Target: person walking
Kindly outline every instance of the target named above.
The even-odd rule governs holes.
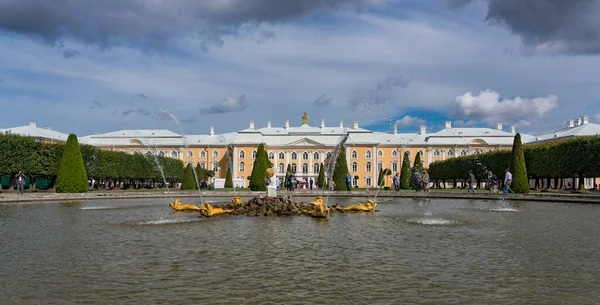
[[[17,175],[15,176],[15,180],[17,188],[17,194],[21,194],[22,195],[24,191],[25,176],[22,171],[19,171]]]
[[[468,188],[468,192],[471,192],[476,193],[475,188],[474,190],[475,181],[475,177],[471,170],[469,170]]]
[[[413,168],[412,181],[412,186],[417,192],[421,190],[422,181],[422,177],[417,168]]]
[[[497,188],[498,179],[496,175],[490,170],[488,172],[486,184],[490,191],[490,193],[494,193],[498,191]]]
[[[428,188],[428,183],[430,182],[430,178],[427,171],[425,169],[422,179],[422,190],[426,192],[430,192],[430,190]]]
[[[312,192],[314,182],[313,178],[310,178],[309,183],[309,187]]]
[[[392,182],[392,183],[394,187],[395,191],[399,191],[400,187],[400,178],[399,173],[398,171],[394,177],[393,175]]]
[[[504,186],[504,193],[514,193],[510,187],[510,186],[512,182],[512,175],[509,170],[508,167],[506,170],[505,168]]]
[[[347,191],[351,191],[351,187],[352,177],[350,173],[347,173],[346,179],[345,179],[347,190]]]

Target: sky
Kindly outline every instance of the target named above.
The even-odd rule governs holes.
[[[108,0],[91,2],[80,0],[0,0],[0,129],[21,126],[33,122],[62,132],[89,135],[125,129],[166,129],[185,134],[208,134],[211,125],[218,134],[247,128],[252,120],[259,129],[271,121],[274,126],[301,125],[304,111],[310,116],[309,124],[319,126],[322,119],[330,126],[338,126],[341,120],[348,127],[357,120],[362,128],[390,132],[396,124],[400,132],[418,132],[421,124],[431,132],[441,129],[446,121],[452,121],[454,127],[495,127],[497,123],[516,126],[517,131],[538,135],[562,128],[568,119],[588,114],[591,122],[600,123],[600,0],[154,0]]]

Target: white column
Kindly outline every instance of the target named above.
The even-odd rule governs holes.
[[[309,153],[309,166],[308,171],[309,175],[310,175],[314,174],[313,165],[313,156],[314,152],[312,151],[310,152]]]
[[[373,159],[372,168],[372,187],[373,185],[377,186],[378,184],[377,177],[378,179],[378,168],[377,151],[377,147],[375,146],[373,146],[372,155],[372,161]]]
[[[285,152],[285,166],[284,166],[286,171],[287,171],[287,167],[289,163],[290,165],[289,160],[289,152],[287,149]]]
[[[427,149],[427,155],[428,159],[427,166],[429,169],[429,165],[433,162],[431,161],[432,159],[432,149],[433,148],[429,147]]]

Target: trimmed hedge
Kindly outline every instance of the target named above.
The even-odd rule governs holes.
[[[400,185],[401,189],[408,190],[411,188],[411,181],[412,173],[411,169],[409,152],[405,151],[403,158],[403,161],[401,169],[400,180]]]
[[[224,184],[224,188],[233,188],[233,183],[231,169],[229,167],[227,168],[226,179]]]
[[[268,155],[264,147],[264,144],[261,143],[258,148],[256,157],[252,171],[251,175],[250,184],[250,190],[255,191],[266,191],[267,187],[265,177],[266,179],[266,169],[270,167],[270,162],[268,159]]]
[[[325,185],[325,174],[324,165],[322,161],[320,165],[318,180],[317,183],[318,183],[318,187],[323,188]]]
[[[196,190],[198,187],[196,183],[196,182],[193,171],[192,166],[189,162],[185,168],[182,183],[180,189],[183,190]]]
[[[522,194],[529,193],[529,184],[526,165],[520,134],[518,132],[514,138],[513,146],[511,154],[511,158],[509,166],[509,170],[512,174],[513,178],[512,183],[510,187],[515,193],[520,193]]]
[[[346,158],[345,150],[342,146],[338,155],[337,156],[334,171],[332,177],[335,184],[335,191],[347,191],[346,184],[346,177],[348,173],[347,161]]]
[[[77,137],[76,135],[70,134],[67,141],[62,155],[61,164],[58,172],[55,189],[57,193],[83,193],[87,192],[89,185],[86,170]]]

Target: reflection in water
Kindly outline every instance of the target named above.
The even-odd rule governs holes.
[[[103,304],[125,303],[144,304],[166,303],[215,304],[311,304],[598,304],[600,288],[600,242],[596,234],[600,210],[599,206],[525,202],[500,204],[496,201],[485,202],[473,200],[425,201],[402,200],[379,204],[377,213],[335,213],[328,220],[305,217],[231,217],[199,218],[197,213],[173,213],[165,200],[150,201],[94,201],[68,205],[56,203],[0,206],[0,243],[0,298],[2,304],[63,304],[68,303]],[[335,202],[344,205],[360,202],[363,198],[341,199]],[[493,209],[515,209],[514,213],[496,213]]]

